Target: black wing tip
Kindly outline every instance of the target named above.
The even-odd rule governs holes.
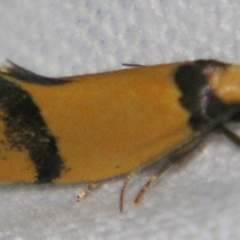
[[[37,74],[31,71],[24,68],[8,59],[7,60],[8,66],[6,67],[1,67],[0,69],[0,73],[6,75],[13,77],[25,82],[38,84],[43,85],[56,85],[68,83],[72,82],[69,79],[65,78],[56,78],[46,77],[42,75]]]
[[[34,73],[24,68],[19,65],[18,65],[12,61],[8,59],[6,59],[7,66],[4,66],[0,68],[0,73],[5,74],[7,74],[11,76],[15,77],[15,75],[19,75],[21,73],[26,72],[30,73],[28,72]]]
[[[0,67],[0,74],[9,74],[10,72],[11,67],[10,66],[6,66],[4,65]],[[13,65],[14,63],[8,59],[6,61],[8,65]]]

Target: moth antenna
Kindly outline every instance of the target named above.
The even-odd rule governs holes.
[[[122,63],[122,66],[131,67],[145,67],[146,65],[137,64],[131,63]]]
[[[225,136],[235,144],[239,147],[240,147],[240,137],[236,134],[227,128],[228,127],[222,126],[220,129]]]

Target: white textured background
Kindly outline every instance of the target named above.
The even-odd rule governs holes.
[[[119,69],[123,63],[151,64],[202,58],[212,58],[235,63],[240,62],[240,0],[221,0],[217,1],[203,0],[88,0],[37,1],[25,0],[0,0],[0,65],[4,64],[7,58],[33,71],[50,76],[61,76]],[[74,200],[78,192],[84,189],[85,185],[81,184],[73,186],[50,186],[22,185],[0,186],[0,239],[95,239],[149,239],[192,239],[240,239],[240,149],[230,144],[229,141],[219,135],[212,135],[188,158],[192,160],[187,166],[179,168],[169,173],[151,189],[140,206],[134,207],[131,200],[148,176],[147,171],[139,175],[128,188],[124,213],[120,214],[118,210],[119,189],[122,183],[121,179],[107,182],[90,196],[78,204]]]

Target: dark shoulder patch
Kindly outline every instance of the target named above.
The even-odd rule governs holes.
[[[71,83],[71,80],[64,78],[52,78],[39,75],[20,66],[8,60],[8,61],[10,65],[11,66],[6,68],[7,73],[6,74],[17,79],[25,82],[38,84],[43,85],[49,85],[49,86],[53,85],[57,85],[62,84]]]
[[[228,64],[213,60],[199,60],[187,63],[182,65],[176,70],[175,75],[175,79],[176,83],[179,87],[182,93],[180,101],[185,108],[189,110],[191,114],[190,121],[191,126],[195,129],[199,129],[214,120],[221,119],[223,115],[229,115],[229,111],[230,112],[239,110],[239,106],[233,105],[227,105],[214,95],[208,83],[208,76],[205,70],[208,68],[220,68],[224,69],[227,68]]]
[[[0,107],[3,113],[0,120],[2,121],[5,127],[4,133],[10,147],[20,151],[23,149],[27,150],[29,155],[29,161],[33,161],[37,173],[36,182],[44,183],[53,181],[56,178],[60,177],[61,172],[64,168],[64,162],[59,153],[56,139],[48,127],[42,115],[40,110],[31,97],[25,90],[13,83],[4,79],[1,75],[0,78]]]

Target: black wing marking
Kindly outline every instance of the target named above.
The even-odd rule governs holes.
[[[51,86],[52,85],[56,85],[69,83],[72,81],[67,78],[53,78],[47,77],[37,74],[22,67],[16,64],[9,60],[7,60],[10,66],[2,69],[0,72],[7,75],[18,79],[19,80],[30,83],[33,83],[41,85],[47,85]]]

